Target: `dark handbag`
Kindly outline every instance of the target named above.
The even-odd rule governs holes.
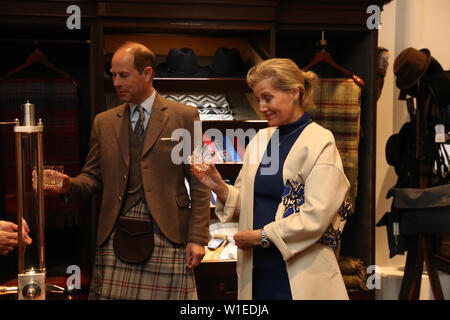
[[[144,262],[150,258],[152,254],[154,246],[153,226],[151,220],[147,219],[122,216],[119,216],[116,223],[116,229],[113,241],[114,252],[120,259],[128,263],[140,263]]]
[[[450,232],[450,184],[421,189],[415,188],[394,188],[389,193],[390,196],[394,196],[391,211],[386,213],[377,224],[377,226],[387,226],[388,240],[391,258],[397,254],[403,254],[407,249],[405,236],[421,234],[437,234]]]
[[[408,188],[398,188],[394,189],[394,206],[399,212],[399,227],[400,234],[439,233],[450,232],[450,184],[443,185],[424,189]]]

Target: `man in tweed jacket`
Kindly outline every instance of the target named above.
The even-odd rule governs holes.
[[[192,268],[198,266],[205,253],[204,245],[209,241],[209,191],[190,175],[189,164],[175,164],[171,159],[172,148],[179,142],[170,140],[173,131],[180,128],[187,129],[193,138],[194,120],[200,120],[196,109],[165,99],[155,91],[152,84],[155,56],[148,48],[140,44],[127,42],[118,48],[112,59],[111,70],[116,91],[124,104],[99,114],[95,118],[90,140],[90,150],[81,174],[74,178],[64,177],[63,187],[56,192],[72,196],[89,197],[99,192],[103,194],[98,222],[96,259],[91,287],[90,298],[109,299],[193,299],[197,298]],[[154,252],[147,262],[136,264],[124,262],[115,255],[112,242],[116,228],[116,219],[121,215],[150,219],[154,227]],[[127,212],[123,212],[129,190],[131,134],[140,121],[141,114],[136,109],[144,109],[142,152],[139,160],[142,200]],[[185,186],[185,177],[190,184],[190,197]]]

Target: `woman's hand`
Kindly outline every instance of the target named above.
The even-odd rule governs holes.
[[[217,170],[214,164],[196,163],[194,161],[194,157],[189,157],[191,171],[196,178],[203,184],[210,189],[214,189],[222,180],[220,173]]]
[[[259,245],[261,238],[261,229],[257,229],[259,230],[247,230],[241,231],[235,234],[233,238],[235,242],[235,243],[239,249],[246,250],[253,248],[255,246]]]
[[[190,163],[191,173],[204,185],[209,188],[215,193],[216,193],[219,199],[224,203],[228,197],[228,186],[223,180],[220,174],[217,169],[213,163],[209,164],[202,164],[194,163],[193,157],[190,157]]]

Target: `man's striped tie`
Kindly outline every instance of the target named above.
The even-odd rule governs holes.
[[[137,105],[135,109],[136,112],[136,109],[139,113],[139,118],[137,122],[136,123],[134,130],[135,135],[139,142],[140,141],[141,141],[144,134],[144,109],[141,105]]]

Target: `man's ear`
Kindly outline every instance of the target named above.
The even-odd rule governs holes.
[[[143,73],[145,77],[145,78],[147,81],[151,81],[153,77],[153,68],[149,66],[148,66],[144,68]]]

